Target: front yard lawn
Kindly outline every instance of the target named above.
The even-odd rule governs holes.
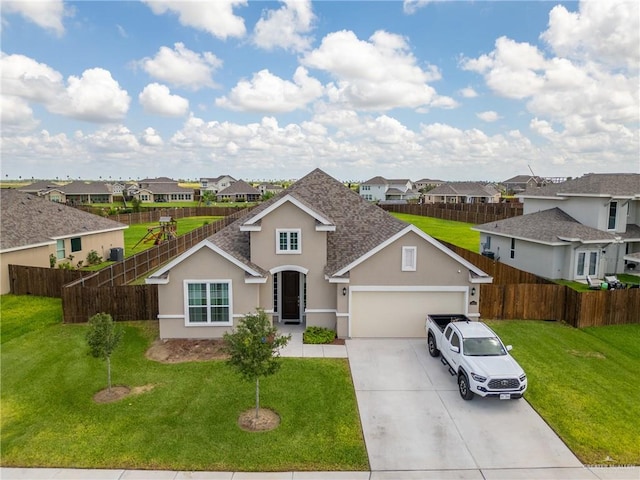
[[[369,470],[368,462],[347,359],[301,359],[283,358],[281,371],[261,381],[261,406],[275,410],[281,417],[281,426],[270,432],[252,433],[241,430],[237,424],[239,413],[254,406],[254,384],[241,381],[224,361],[172,364],[162,364],[146,359],[144,354],[157,332],[157,322],[134,322],[126,324],[123,342],[112,358],[113,384],[139,388],[141,392],[114,403],[96,404],[91,397],[107,385],[105,363],[88,355],[85,340],[86,325],[61,325],[61,300],[6,295],[1,298],[1,350],[2,466],[112,468],[235,471]]]
[[[396,213],[390,213],[401,220],[414,225],[429,235],[435,238],[474,252],[478,252],[480,247],[480,233],[470,229],[475,224],[447,220],[439,219],[433,217]]]
[[[640,369],[640,324],[575,329],[562,323],[531,321],[487,321],[505,343],[514,345],[512,353],[528,374],[529,386],[525,398],[559,435],[584,464],[629,464],[640,465],[640,383],[638,373]]]

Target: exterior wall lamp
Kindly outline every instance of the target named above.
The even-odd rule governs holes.
[[[347,288],[345,287],[343,287],[342,291],[342,295],[345,296],[346,296],[347,292]]]
[[[476,288],[474,287],[472,287],[471,292],[471,296],[475,296],[476,292]]]

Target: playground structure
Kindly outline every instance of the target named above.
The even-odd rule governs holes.
[[[173,239],[177,237],[177,221],[170,216],[163,216],[159,218],[159,225],[157,226],[148,228],[147,232],[136,244],[133,248],[134,250],[140,243],[153,243],[153,245],[158,245],[165,241]]]

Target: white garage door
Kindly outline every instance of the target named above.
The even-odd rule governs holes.
[[[351,337],[426,337],[424,326],[427,314],[466,313],[465,306],[465,293],[458,291],[430,291],[426,292],[388,291],[353,291],[351,295]]]

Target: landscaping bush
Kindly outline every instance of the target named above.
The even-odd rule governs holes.
[[[322,327],[311,326],[307,327],[303,333],[303,343],[308,344],[328,344],[334,341],[336,336],[336,332],[330,329]]]

